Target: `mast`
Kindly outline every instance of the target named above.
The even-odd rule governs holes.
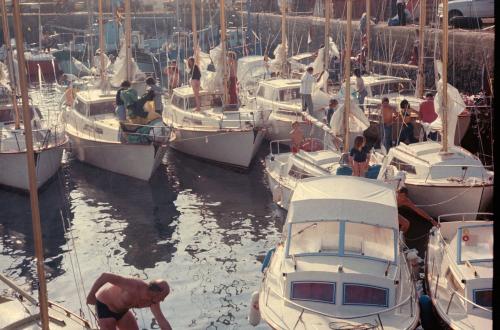
[[[331,0],[324,0],[325,20],[325,30],[324,35],[325,33],[324,48],[324,71],[328,72],[329,64],[329,30],[330,22],[331,4]]]
[[[18,129],[20,128],[20,120],[19,111],[16,98],[17,84],[15,74],[14,63],[13,59],[11,43],[10,38],[10,33],[6,8],[5,0],[0,0],[0,9],[2,12],[2,23],[4,44],[6,48],[7,56],[7,66],[10,80],[11,88],[12,104],[14,109],[15,117],[15,128]]]
[[[371,49],[370,45],[371,35],[371,25],[370,27],[371,18],[370,20],[371,14],[371,0],[366,0],[366,30],[367,50],[366,67],[366,71],[368,72],[372,71],[370,69]],[[422,0],[421,0],[421,4],[422,2]]]
[[[281,7],[282,13],[281,28],[282,32],[281,41],[281,52],[282,58],[283,60],[281,73],[282,77],[286,77],[287,59],[286,59],[288,51],[287,46],[287,41],[286,20],[287,0],[281,0]]]
[[[426,0],[420,0],[420,4],[419,27],[419,41],[418,68],[417,85],[416,96],[422,99],[424,91],[424,55],[424,32],[426,20]]]
[[[98,0],[99,20],[99,37],[100,59],[100,76],[101,82],[104,81],[105,77],[105,65],[104,60],[105,46],[104,39],[103,18],[103,0]]]
[[[448,150],[448,125],[447,94],[447,77],[448,55],[448,0],[443,0],[443,27],[442,34],[443,32],[442,57],[442,80],[443,84],[442,99],[443,114],[442,122],[443,126],[442,143],[442,151],[446,153]]]
[[[195,1],[197,0],[191,0],[191,6],[192,22],[193,42],[193,48],[195,63],[199,64],[198,43],[197,29],[196,16],[196,6]]]
[[[220,0],[220,15],[221,37],[221,46],[223,62],[223,105],[226,105],[228,100],[228,92],[227,88],[228,80],[227,70],[226,45],[226,36],[225,13],[225,0]]]
[[[31,117],[26,76],[26,71],[22,30],[20,18],[20,11],[19,0],[13,0],[13,9],[14,31],[16,41],[20,88],[21,93],[24,123],[25,139],[27,151],[26,155],[27,157],[31,208],[36,262],[38,277],[39,302],[42,325],[42,329],[49,330],[48,302],[46,280],[44,270],[44,260],[42,238],[39,209],[38,196],[38,189],[36,181],[35,155],[33,148],[33,135],[30,118]]]
[[[351,38],[352,30],[352,0],[347,0],[347,27],[345,43],[345,52],[344,56],[345,74],[344,73],[345,81],[345,91],[344,114],[344,148],[343,152],[348,152],[349,146],[349,125],[350,107],[351,101],[350,96],[350,77],[351,65],[350,61],[352,36]]]
[[[131,43],[131,9],[130,0],[124,0],[125,6],[125,36],[126,58],[126,78],[129,82],[130,81],[132,80],[131,73],[131,60],[132,56]]]

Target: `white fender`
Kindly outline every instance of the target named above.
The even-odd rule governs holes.
[[[249,325],[256,326],[260,323],[261,317],[259,307],[259,293],[256,291],[252,293],[250,304],[250,308],[248,316]]]

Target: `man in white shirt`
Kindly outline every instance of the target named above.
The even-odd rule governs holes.
[[[308,67],[306,71],[303,75],[301,79],[300,91],[302,102],[302,111],[304,112],[308,110],[309,114],[313,115],[313,110],[312,93],[313,87],[315,80],[312,74],[313,72],[313,67]]]

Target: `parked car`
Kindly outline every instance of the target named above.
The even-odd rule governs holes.
[[[454,17],[460,16],[482,18],[489,18],[494,17],[495,13],[494,8],[494,0],[450,0],[448,4],[448,16],[450,21]],[[438,8],[438,14],[441,19],[443,16],[443,6],[441,2]]]

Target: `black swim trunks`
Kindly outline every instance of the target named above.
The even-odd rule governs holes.
[[[118,313],[116,312],[111,311],[107,305],[103,303],[98,300],[96,300],[96,312],[99,319],[109,318],[113,318],[118,321],[128,312],[128,310],[123,312]]]

